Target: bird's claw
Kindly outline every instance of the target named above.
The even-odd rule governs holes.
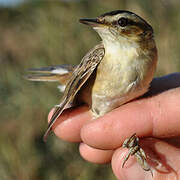
[[[123,168],[126,162],[129,158],[130,156],[135,155],[136,159],[139,164],[143,169],[143,170],[148,171],[150,171],[152,176],[153,176],[152,170],[151,169],[147,162],[147,158],[145,153],[143,149],[140,147],[139,142],[139,138],[135,135],[137,134],[133,134],[130,138],[127,138],[124,142],[122,146],[124,148],[128,148],[129,150],[127,154],[124,159],[122,166],[122,168]]]

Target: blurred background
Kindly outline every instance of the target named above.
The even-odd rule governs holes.
[[[47,126],[47,116],[49,111],[54,105],[59,103],[61,94],[58,91],[56,83],[50,83],[28,82],[22,78],[28,68],[60,64],[78,64],[85,53],[100,41],[98,35],[91,29],[78,23],[78,18],[89,17],[94,17],[108,11],[119,9],[123,9],[132,11],[143,17],[153,26],[155,33],[155,37],[159,53],[159,60],[156,77],[180,70],[180,0],[161,0],[157,1],[145,0],[50,0],[0,0],[0,114],[0,180],[7,180],[15,179],[22,180],[73,180],[96,180],[106,179],[110,180],[115,179],[112,173],[110,165],[94,165],[83,160],[80,156],[78,150],[78,144],[73,144],[61,141],[54,136],[50,136],[46,144],[41,140]]]

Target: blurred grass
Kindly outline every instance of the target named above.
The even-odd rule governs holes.
[[[179,0],[174,0],[170,1],[164,0],[157,1],[145,0],[114,0],[110,1],[106,0],[99,0],[95,1],[91,0],[67,1],[34,1],[30,0],[19,6],[12,8],[0,8],[0,110],[1,114],[0,123],[0,179],[5,180],[15,179],[22,180],[35,179],[52,180],[61,179],[66,180],[75,179],[79,180],[104,179],[115,179],[112,173],[109,165],[96,165],[86,162],[79,156],[77,144],[72,144],[60,141],[55,136],[50,138],[45,145],[42,141],[42,137],[47,125],[47,118],[48,112],[53,106],[59,102],[60,96],[55,84],[37,83],[28,82],[22,78],[26,69],[30,67],[36,67],[59,64],[78,64],[85,53],[101,40],[98,35],[91,29],[78,23],[78,19],[84,17],[94,17],[108,11],[119,9],[126,9],[135,12],[146,19],[153,27],[155,32],[155,37],[159,52],[159,59],[157,75],[163,75],[180,70],[180,53],[179,49],[180,45],[180,4]]]

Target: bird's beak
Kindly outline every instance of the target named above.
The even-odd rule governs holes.
[[[80,19],[79,22],[83,24],[89,25],[93,27],[96,27],[104,25],[101,23],[103,22],[100,22],[97,18],[91,19],[83,18],[85,19]]]

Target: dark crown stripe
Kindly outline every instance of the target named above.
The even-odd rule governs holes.
[[[102,16],[112,16],[123,13],[127,13],[134,14],[134,13],[129,11],[123,10],[114,10],[116,11],[112,11],[101,15]]]

